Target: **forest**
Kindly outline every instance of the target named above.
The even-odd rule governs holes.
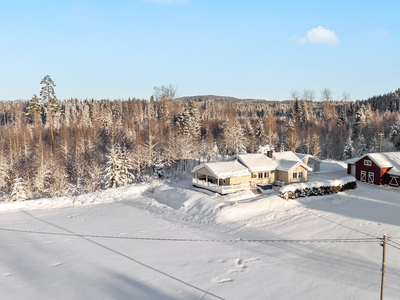
[[[348,93],[340,100],[333,100],[330,89],[323,89],[320,99],[316,100],[315,92],[308,90],[291,92],[291,99],[287,101],[242,100],[213,96],[203,96],[176,98],[176,87],[170,86],[155,87],[150,100],[131,98],[127,100],[91,99],[71,99],[59,100],[56,96],[56,85],[47,74],[38,87],[39,94],[26,101],[0,101],[0,136],[2,141],[0,151],[0,200],[7,201],[80,194],[146,180],[142,173],[146,168],[167,165],[180,159],[202,159],[208,161],[216,157],[224,158],[238,152],[262,152],[269,148],[278,151],[289,150],[313,155],[323,159],[343,160],[369,152],[392,151],[400,150],[400,90],[364,100],[350,101]]]

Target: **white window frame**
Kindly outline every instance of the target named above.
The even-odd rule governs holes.
[[[299,171],[301,172],[298,172],[298,178],[303,178],[303,172]]]
[[[364,165],[367,166],[372,166],[372,161],[370,160],[365,159],[364,161]]]
[[[297,179],[298,177],[298,173],[297,172],[293,172],[292,175],[292,179]]]

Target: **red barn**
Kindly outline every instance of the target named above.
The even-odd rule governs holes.
[[[348,164],[347,173],[355,175],[355,178],[359,181],[377,185],[383,185],[387,184],[398,187],[400,184],[400,152],[387,152],[385,153],[374,153],[366,154],[360,157],[351,159],[345,162]]]

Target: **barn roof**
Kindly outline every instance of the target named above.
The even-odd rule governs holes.
[[[391,168],[387,173],[391,175],[395,175],[400,176],[400,152],[386,152],[382,153],[369,153],[359,157],[346,161],[346,163],[353,164],[365,158],[366,157],[370,158],[379,168]]]

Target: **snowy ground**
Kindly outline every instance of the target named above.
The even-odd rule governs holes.
[[[191,189],[189,180],[175,183],[133,186],[77,197],[28,201],[17,203],[0,203],[0,299],[247,299],[379,299],[382,249],[377,239],[367,243],[249,242],[245,240],[295,240],[342,239],[382,237],[383,233],[400,238],[400,192],[394,189],[360,184],[357,189],[334,195],[285,201],[272,192],[258,196],[245,192],[224,197]],[[387,250],[387,268],[385,290],[385,299],[398,299],[400,291],[400,239],[393,239]],[[346,177],[344,166],[334,162],[323,163],[321,172],[309,175],[310,181]],[[135,238],[159,238],[163,240],[148,240]]]

